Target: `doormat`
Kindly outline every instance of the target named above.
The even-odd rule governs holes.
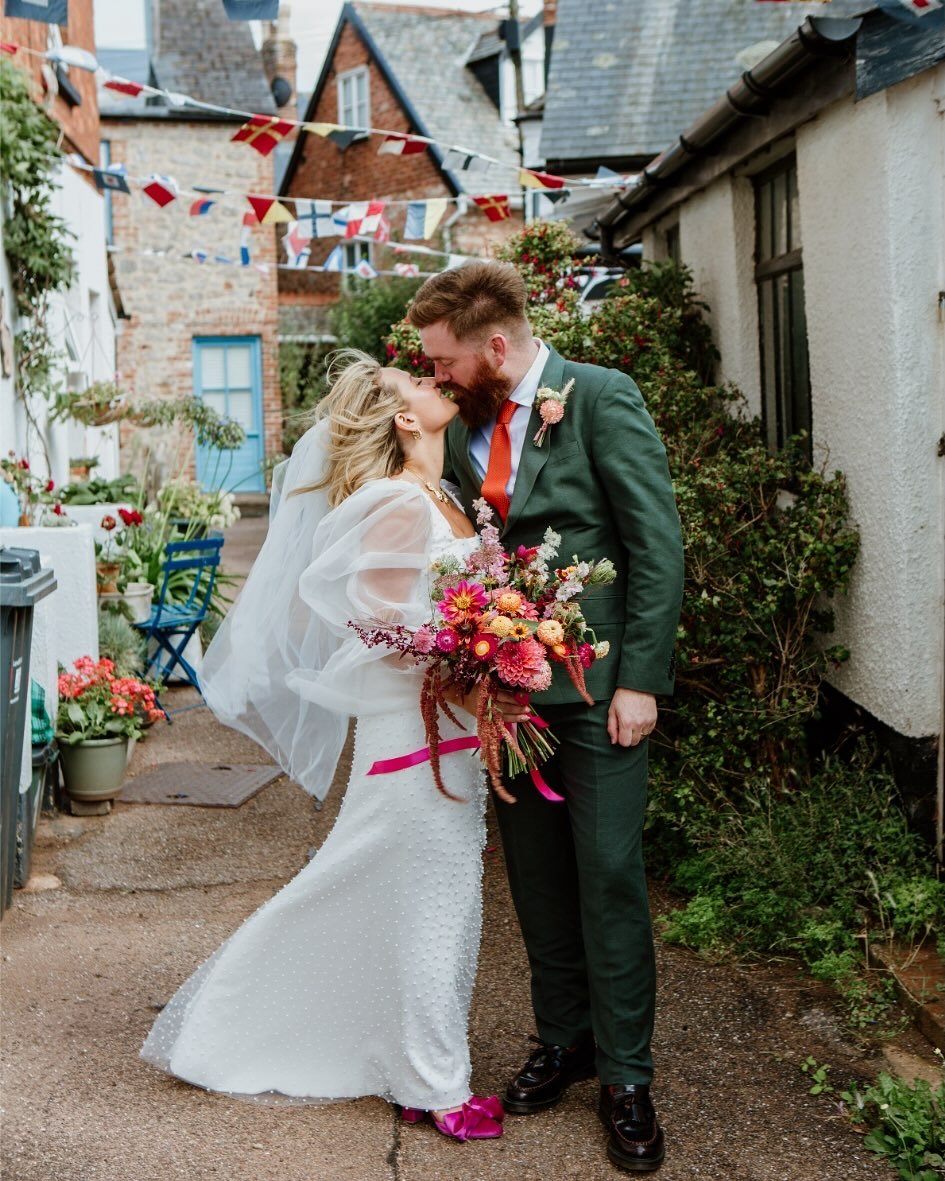
[[[155,804],[180,804],[213,807],[237,807],[260,792],[263,788],[282,774],[280,767],[269,765],[208,764],[193,762],[178,762],[160,765],[142,773],[124,785],[119,797],[119,801]]]

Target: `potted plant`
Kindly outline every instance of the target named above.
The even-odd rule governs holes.
[[[100,462],[99,458],[94,456],[69,457],[69,470],[70,480],[84,481],[89,479],[92,471]]]
[[[55,396],[54,416],[60,419],[71,418],[87,426],[103,426],[117,421],[127,415],[129,407],[123,392],[114,381],[96,381],[82,391],[60,390]]]
[[[155,585],[147,579],[145,565],[139,552],[141,545],[139,537],[145,519],[138,510],[119,507],[116,516],[106,513],[99,525],[107,534],[105,543],[96,543],[96,578],[99,597],[104,600],[122,600],[128,605],[133,622],[143,622],[149,616]]]
[[[56,730],[66,791],[74,799],[92,803],[114,799],[120,792],[128,759],[129,743],[142,735],[145,724],[164,718],[163,711],[158,708],[154,687],[145,681],[116,675],[114,663],[106,658],[95,661],[88,655],[75,661],[72,672],[61,673],[58,680],[59,702]]]
[[[18,457],[12,449],[0,462],[2,477],[12,488],[17,498],[19,509],[18,525],[23,526],[60,523],[53,520],[46,520],[51,515],[56,517],[64,515],[58,494],[54,495],[55,485],[53,480],[36,475],[25,457]]]

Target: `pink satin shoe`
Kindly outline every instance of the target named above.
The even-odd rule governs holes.
[[[472,1096],[459,1110],[447,1113],[440,1120],[432,1112],[406,1107],[401,1109],[401,1115],[405,1122],[412,1124],[421,1123],[428,1115],[438,1133],[463,1143],[468,1140],[497,1138],[502,1135],[503,1129],[504,1110],[497,1096],[480,1097]]]

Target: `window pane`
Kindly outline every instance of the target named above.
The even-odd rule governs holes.
[[[780,174],[772,179],[772,237],[771,242],[772,258],[787,252],[787,220],[786,197],[786,178],[784,174]]]
[[[769,280],[759,284],[759,304],[761,345],[763,416],[766,438],[770,450],[776,450],[778,446],[777,376],[776,361],[776,336],[775,331],[776,319],[774,289],[774,282]]]
[[[255,427],[253,411],[253,396],[251,391],[230,392],[228,399],[228,416],[238,421],[250,433]]]
[[[222,392],[204,392],[202,399],[203,403],[219,414],[226,415],[226,395]]]
[[[758,243],[757,258],[758,262],[764,262],[771,258],[771,187],[770,183],[759,185],[757,199],[757,215]]]
[[[251,372],[251,350],[249,346],[232,346],[227,351],[227,383],[230,389],[237,388],[248,388],[252,385]]]
[[[225,387],[225,349],[221,346],[201,346],[199,351],[201,379],[201,385],[203,389],[221,389]]]
[[[787,202],[789,227],[787,249],[793,250],[802,248],[797,177],[796,168],[792,168],[786,175],[787,189],[786,198]]]
[[[791,434],[805,429],[809,435],[811,428],[811,411],[808,350],[804,296],[803,271],[794,271],[789,277],[790,311],[791,383]],[[810,455],[810,446],[808,441],[808,450]]]

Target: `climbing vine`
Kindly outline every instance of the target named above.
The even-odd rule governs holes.
[[[8,259],[16,311],[30,322],[17,336],[16,361],[17,391],[27,404],[35,393],[49,400],[55,393],[56,379],[55,351],[48,328],[48,295],[69,286],[75,277],[75,263],[67,224],[53,212],[54,174],[63,153],[58,145],[59,129],[31,97],[30,77],[7,60],[0,60],[0,175],[4,213],[4,249]]]

